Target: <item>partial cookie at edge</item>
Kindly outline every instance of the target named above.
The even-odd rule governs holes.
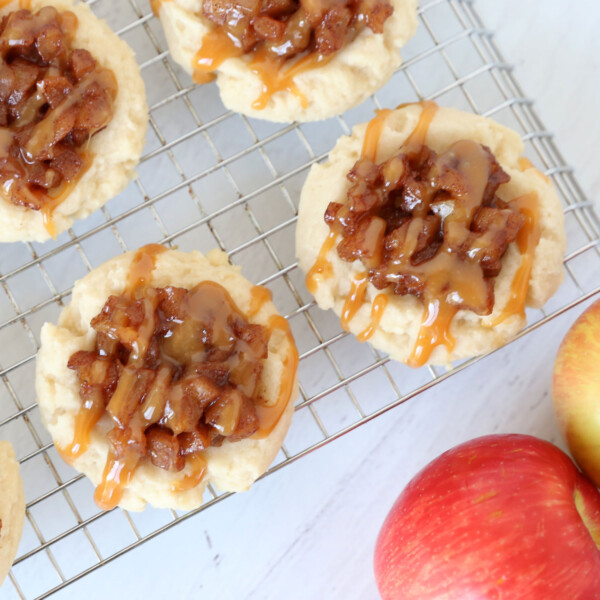
[[[536,249],[527,300],[528,306],[541,307],[556,290],[564,278],[562,263],[565,246],[564,220],[560,202],[550,181],[534,168],[520,169],[518,162],[523,152],[523,145],[517,133],[488,119],[451,109],[440,108],[431,125],[426,143],[439,154],[456,141],[467,138],[489,147],[503,168],[511,177],[511,181],[499,188],[498,196],[507,201],[536,190],[540,199],[541,240]],[[366,128],[366,123],[354,128],[352,135],[340,138],[324,164],[313,165],[302,191],[296,239],[296,252],[300,266],[305,273],[312,267],[330,229],[322,219],[329,202],[346,203],[346,195],[350,185],[346,175],[360,155]],[[503,345],[525,325],[524,320],[516,315],[493,327],[486,327],[508,301],[511,283],[520,263],[520,255],[515,243],[511,244],[503,260],[502,271],[495,281],[495,304],[492,316],[482,317],[464,309],[458,312],[450,329],[457,342],[454,352],[449,356],[444,347],[436,346],[428,363],[437,364],[481,354]],[[380,325],[370,340],[373,346],[387,352],[396,360],[406,361],[413,349],[423,316],[423,304],[413,296],[397,296],[389,293],[389,303]],[[353,277],[364,268],[359,260],[351,263],[340,260],[334,247],[327,257],[333,266],[334,276],[320,283],[314,298],[322,309],[332,308],[339,317]],[[411,105],[393,112],[387,120],[380,140],[377,162],[381,163],[397,152],[417,124],[422,109],[419,105]],[[366,329],[370,321],[371,302],[379,292],[369,283],[365,302],[350,323],[351,333],[358,334]]]
[[[25,497],[22,479],[19,472],[19,466],[15,459],[14,450],[9,442],[1,441],[0,446],[0,519],[2,523],[0,530],[0,587],[8,574],[16,554],[21,538],[25,514]]]
[[[36,11],[45,6],[51,5],[62,11],[69,10],[75,13],[79,21],[73,47],[88,49],[101,66],[111,69],[117,78],[118,90],[113,118],[107,127],[92,137],[87,150],[95,156],[92,164],[65,200],[52,212],[57,235],[69,228],[75,220],[85,218],[123,190],[134,176],[144,146],[148,122],[148,111],[144,84],[132,49],[112,31],[105,22],[97,18],[88,6],[82,3],[74,4],[72,0],[31,0],[31,10]],[[44,226],[41,213],[18,206],[5,199],[0,199],[0,242],[27,241],[46,241],[51,237]],[[19,3],[15,2],[0,10],[0,16],[17,9]]]
[[[385,23],[383,34],[375,34],[366,29],[352,42],[344,48],[325,66],[298,75],[294,80],[298,88],[310,100],[307,108],[302,107],[299,99],[290,93],[282,92],[275,93],[264,110],[255,110],[251,105],[261,94],[262,84],[258,76],[251,72],[244,58],[232,58],[224,61],[217,71],[217,82],[224,105],[233,110],[257,118],[280,122],[323,120],[341,113],[359,104],[383,86],[402,62],[399,50],[414,34],[417,24],[417,0],[391,0],[394,12]],[[170,0],[161,4],[159,14],[173,58],[191,75],[193,58],[200,47],[202,38],[210,29],[205,19],[200,16],[202,0]]]

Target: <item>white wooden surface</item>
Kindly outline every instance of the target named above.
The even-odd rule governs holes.
[[[378,598],[372,572],[372,549],[381,523],[401,488],[422,466],[449,447],[473,437],[494,432],[524,432],[558,442],[549,396],[552,365],[558,343],[576,315],[573,311],[430,391],[256,485],[251,491],[225,501],[57,594],[56,598],[202,598],[234,600],[330,598],[353,599]],[[543,120],[556,134],[567,161],[574,165],[586,192],[597,201],[600,179],[596,159],[600,134],[598,81],[600,5],[596,0],[481,0],[476,4],[487,26],[497,30],[497,40],[507,60],[517,65],[516,74],[528,95],[534,97]]]

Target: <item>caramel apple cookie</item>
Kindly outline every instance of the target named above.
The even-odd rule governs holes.
[[[399,49],[413,36],[417,22],[417,0],[347,0],[337,3],[326,0],[153,0],[154,8],[162,23],[173,58],[201,84],[216,78],[222,100],[228,108],[254,117],[281,122],[321,120],[341,113],[358,104],[384,85],[401,63]]]
[[[9,442],[0,442],[0,586],[6,577],[10,569],[16,554],[21,538],[25,514],[25,498],[23,484],[19,471],[19,466],[15,458],[14,450]]]
[[[204,256],[196,251],[188,254],[154,245],[111,259],[75,284],[71,303],[63,310],[58,325],[44,324],[37,363],[36,388],[42,417],[64,459],[86,475],[96,484],[95,501],[104,510],[118,505],[131,510],[142,510],[147,502],[156,507],[190,509],[201,505],[204,490],[209,481],[222,491],[244,491],[267,469],[279,450],[290,424],[297,390],[297,351],[287,321],[277,313],[268,289],[249,283],[219,250]]]
[[[132,51],[105,23],[97,18],[85,3],[74,4],[73,0],[32,0],[28,2],[12,2],[2,5],[0,27],[0,241],[45,241],[70,227],[74,220],[86,217],[124,189],[133,176],[144,145],[148,118],[144,84]]]
[[[301,194],[296,249],[300,267],[307,273],[307,286],[321,308],[334,310],[345,329],[410,366],[439,364],[484,353],[503,345],[525,325],[525,306],[541,307],[560,285],[564,277],[562,259],[566,247],[562,208],[551,181],[522,157],[523,145],[517,133],[485,118],[424,102],[381,112],[369,123],[356,126],[351,136],[341,138],[325,163],[313,166]]]

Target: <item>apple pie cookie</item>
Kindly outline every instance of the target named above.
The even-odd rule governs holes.
[[[142,510],[147,502],[156,507],[190,509],[201,505],[204,490],[209,481],[222,491],[244,491],[267,469],[279,450],[290,424],[297,387],[297,351],[287,321],[278,314],[267,289],[248,282],[222,252],[214,251],[205,256],[197,252],[187,254],[155,245],[111,259],[75,284],[71,303],[63,310],[58,325],[44,324],[37,363],[36,388],[42,417],[64,459],[86,475],[96,484],[95,501],[104,510],[118,505],[131,510]]]
[[[335,310],[344,328],[408,365],[441,364],[491,351],[512,338],[525,324],[525,306],[541,307],[560,285],[564,277],[562,259],[566,244],[562,208],[551,181],[522,157],[523,145],[517,133],[485,118],[424,102],[379,112],[372,122],[355,127],[351,136],[341,138],[325,163],[313,166],[301,194],[296,249],[300,266],[307,274],[307,286],[321,308]]]
[[[85,3],[76,4],[71,0],[30,0],[32,1],[2,3],[0,27],[0,210],[0,241],[45,241],[70,227],[74,220],[86,217],[124,189],[134,174],[145,140],[148,113],[143,82],[132,51],[105,23],[97,18]]]
[[[163,26],[173,58],[201,84],[216,78],[222,100],[228,108],[254,117],[280,122],[320,120],[339,114],[358,104],[384,85],[401,63],[399,49],[413,36],[417,22],[417,0],[346,0],[336,3],[329,0],[154,0],[154,9]]]
[[[2,441],[0,445],[0,586],[6,577],[10,569],[16,554],[21,538],[25,514],[25,498],[23,484],[19,471],[19,466],[15,458],[14,450],[10,443]]]

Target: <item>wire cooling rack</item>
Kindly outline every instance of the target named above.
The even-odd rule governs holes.
[[[34,364],[42,322],[56,320],[75,280],[114,255],[150,242],[163,242],[185,250],[221,247],[252,281],[270,287],[279,310],[289,318],[301,354],[300,371],[301,394],[290,433],[271,473],[337,438],[478,362],[474,358],[446,370],[425,368],[412,372],[341,331],[337,318],[314,307],[294,258],[294,230],[300,189],[310,165],[323,159],[336,140],[356,123],[371,119],[374,109],[427,98],[468,111],[490,116],[522,133],[528,158],[554,181],[563,202],[568,236],[565,283],[543,311],[529,311],[526,333],[600,292],[596,276],[600,271],[600,223],[565,162],[496,47],[469,0],[423,0],[419,8],[419,31],[403,52],[406,61],[387,86],[362,105],[340,117],[319,124],[277,125],[246,118],[223,109],[215,85],[196,86],[170,58],[158,21],[152,15],[148,0],[93,0],[88,3],[133,47],[141,65],[151,108],[148,142],[136,179],[125,192],[83,222],[79,222],[54,243],[3,245],[0,257],[0,439],[9,439],[16,448],[26,488],[27,516],[22,542],[9,579],[0,592],[0,598],[44,598],[195,514],[149,509],[139,514],[122,511],[100,512],[92,501],[92,485],[60,460],[42,424],[34,395]],[[203,510],[228,496],[212,490]]]

